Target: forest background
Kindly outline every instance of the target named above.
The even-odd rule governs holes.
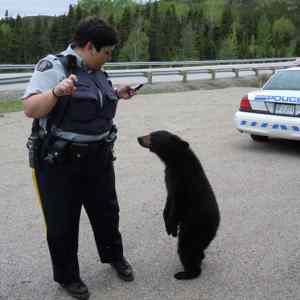
[[[300,54],[300,0],[166,0],[142,2],[138,2],[131,0],[79,0],[77,5],[71,6],[65,15],[56,16],[8,17],[8,10],[0,20],[0,63],[25,64],[35,63],[42,57],[49,53],[58,53],[66,48],[71,39],[74,29],[80,20],[86,16],[93,15],[99,16],[105,20],[117,30],[120,41],[117,48],[114,52],[113,61],[163,61],[186,60],[230,59],[241,58],[292,57]]]

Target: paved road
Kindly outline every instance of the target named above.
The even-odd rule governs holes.
[[[247,92],[249,88],[229,88],[222,90],[205,90],[182,93],[137,96],[135,101],[120,103],[117,121],[120,127],[120,136],[116,149],[118,156],[116,163],[117,182],[121,211],[121,226],[126,254],[135,268],[136,280],[131,283],[124,283],[118,280],[109,266],[99,263],[90,227],[86,216],[83,212],[80,233],[80,262],[82,278],[87,282],[94,300],[268,300],[299,299],[300,291],[300,224],[299,179],[300,175],[299,160],[300,146],[296,143],[274,141],[267,144],[255,144],[248,136],[238,133],[233,127],[233,115],[242,96]],[[52,281],[49,258],[44,237],[44,227],[40,209],[36,204],[31,183],[30,171],[27,167],[24,145],[31,121],[25,119],[22,113],[12,113],[0,119],[1,134],[0,145],[0,300],[36,300],[71,299]],[[176,252],[176,240],[167,236],[163,230],[162,211],[165,195],[162,163],[152,154],[137,145],[135,137],[156,129],[168,129],[188,140],[200,159],[215,190],[222,214],[221,226],[217,237],[208,249],[201,278],[192,281],[180,282],[175,280],[172,275],[181,269]]]

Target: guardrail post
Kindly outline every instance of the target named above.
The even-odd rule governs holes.
[[[186,83],[187,81],[187,72],[185,69],[184,71],[180,71],[180,74],[184,77],[182,79],[183,83]]]
[[[235,73],[235,77],[238,78],[239,76],[239,70],[237,69],[233,69],[231,70]]]
[[[146,78],[147,78],[149,84],[152,84],[153,83],[152,78],[152,72],[150,71],[148,72],[146,72],[144,73]]]
[[[259,74],[259,70],[255,68],[253,68],[251,69],[255,72],[255,76],[257,76],[258,78]]]
[[[215,70],[210,70],[212,69],[208,70],[209,72],[212,76],[212,78],[210,79],[215,80],[216,76],[216,74]]]
[[[271,70],[273,75],[276,71],[276,68],[272,67]]]

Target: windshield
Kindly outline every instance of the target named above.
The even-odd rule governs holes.
[[[280,71],[273,76],[266,84],[263,88],[263,90],[300,90],[300,70],[291,70],[287,71]]]

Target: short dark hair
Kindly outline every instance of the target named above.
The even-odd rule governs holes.
[[[116,45],[118,42],[117,34],[115,30],[101,19],[97,17],[87,17],[80,22],[74,34],[72,44],[76,47],[84,47],[90,40],[95,47],[98,52],[103,47]]]

